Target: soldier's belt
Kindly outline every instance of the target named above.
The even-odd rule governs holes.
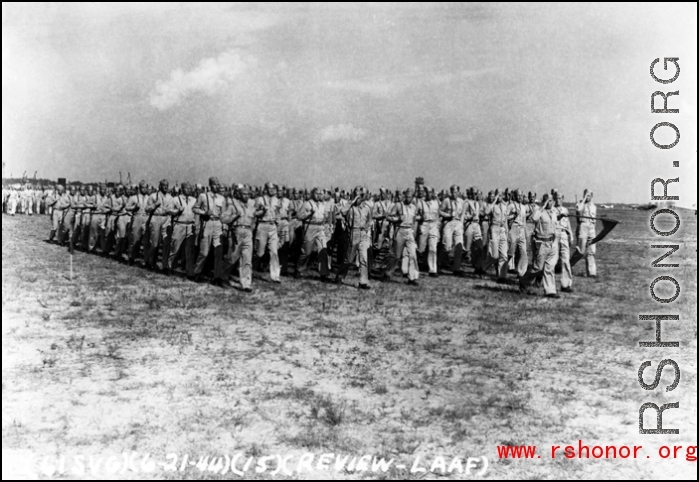
[[[321,221],[322,222],[311,222],[307,223],[310,225],[319,226],[324,226],[325,224],[325,223]]]
[[[262,220],[261,219],[260,224],[275,224],[275,221],[273,220]]]
[[[248,225],[237,225],[233,227],[236,229],[240,229],[251,230],[252,228],[252,226]]]
[[[554,233],[553,235],[547,236],[545,236],[535,235],[534,238],[536,240],[544,242],[549,242],[555,240],[556,237]]]
[[[505,227],[506,225],[506,223],[502,222],[500,223],[491,223],[489,224],[493,227]]]
[[[174,224],[179,225],[194,225],[195,223],[194,221],[186,222],[179,221],[175,221]]]
[[[399,226],[399,229],[413,229],[413,226],[411,225],[407,226]]]

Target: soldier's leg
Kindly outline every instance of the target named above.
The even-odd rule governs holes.
[[[129,248],[129,262],[133,263],[137,255],[137,250],[140,245],[144,227],[144,222],[142,216],[133,216],[132,221],[131,230],[130,234],[131,236]]]
[[[253,270],[258,271],[260,266],[259,266],[264,255],[268,245],[269,231],[269,224],[264,223],[260,223],[258,226],[255,240],[256,246],[255,258],[253,264]],[[273,225],[271,229],[276,229]]]
[[[557,241],[548,242],[549,246],[544,264],[543,281],[543,285],[546,295],[555,295],[556,291],[555,268],[558,261],[558,251],[559,249]]]
[[[463,241],[463,237],[464,233],[463,228],[463,224],[460,222],[455,222],[456,224],[453,232],[454,256],[452,268],[453,273],[457,274],[461,273],[462,269]]]
[[[527,273],[520,279],[519,283],[521,287],[526,287],[533,283],[539,275],[543,273],[544,268],[548,255],[548,251],[550,248],[551,242],[544,242],[536,240],[534,242],[537,255]]]
[[[497,262],[499,256],[500,236],[500,230],[501,228],[497,226],[493,226],[490,230],[488,238],[488,247],[486,256],[481,266],[481,271],[485,272],[488,268]]]
[[[200,239],[199,251],[194,270],[195,276],[201,277],[207,260],[213,239],[211,226],[211,220],[205,224],[203,234]]]
[[[177,224],[172,227],[172,231],[169,251],[169,255],[166,261],[163,265],[163,268],[167,270],[172,270],[174,266],[174,263],[182,248],[186,237],[188,226]]]
[[[150,228],[148,248],[145,254],[145,265],[151,268],[155,268],[156,264],[156,258],[162,236],[163,220],[155,217],[151,219]]]
[[[508,270],[509,245],[508,240],[508,234],[505,230],[505,228],[500,227],[500,233],[498,237],[498,280],[504,280],[507,278]]]
[[[402,262],[402,257],[407,239],[403,232],[405,230],[398,230],[396,233],[392,248],[389,252],[386,258],[386,262],[384,270],[384,276],[392,276],[398,264]]]
[[[559,256],[561,263],[561,288],[566,290],[572,287],[572,271],[570,263],[570,247],[568,233],[563,230],[559,243]]]
[[[369,265],[368,252],[371,247],[371,235],[367,232],[361,232],[359,244],[357,246],[357,255],[359,263],[360,285],[368,285],[369,281]]]
[[[518,240],[519,228],[513,225],[508,234],[508,268],[510,271],[514,271],[516,266],[515,263],[516,252],[518,244],[517,241]]]
[[[589,244],[594,238],[596,236],[595,227],[591,225],[588,227],[586,235],[587,235],[586,244],[586,258],[587,272],[588,276],[593,277],[597,277],[596,256],[596,244]]]
[[[408,279],[411,281],[416,281],[419,277],[419,271],[417,261],[417,245],[412,234],[412,232],[407,238],[405,245],[407,253],[406,255],[408,258]]]
[[[438,274],[437,257],[437,252],[439,240],[439,230],[436,224],[431,226],[428,232],[427,243],[427,259],[428,269],[430,274]]]
[[[278,254],[279,241],[275,225],[272,225],[272,230],[270,230],[268,238],[268,244],[270,260],[269,262],[270,278],[273,282],[280,282],[280,266]]]
[[[517,242],[517,249],[519,253],[519,260],[517,266],[518,277],[524,276],[527,270],[528,266],[528,255],[527,238],[526,233],[524,228],[519,228],[519,236]]]
[[[171,247],[173,226],[171,221],[169,219],[163,226],[161,232],[163,248],[162,246],[161,264],[163,269],[167,269],[167,265],[170,255],[170,251]]]
[[[88,241],[87,242],[87,252],[93,252],[96,248],[98,243],[99,237],[100,226],[103,221],[103,218],[98,216],[93,215],[91,221],[90,221]]]
[[[321,229],[317,231],[314,237],[314,243],[315,249],[318,254],[319,270],[321,278],[324,279],[329,275],[329,257],[327,251],[326,235],[326,231]]]
[[[195,277],[196,243],[196,236],[193,229],[189,228],[184,242],[185,258],[186,275],[190,278]]]
[[[301,254],[298,261],[296,269],[297,273],[302,269],[306,270],[308,261],[312,252],[314,244],[313,235],[314,230],[316,226],[308,226],[304,238],[301,250]]]
[[[237,242],[240,247],[239,279],[243,289],[250,289],[252,282],[252,255],[253,249],[252,232],[249,230],[237,230]]]

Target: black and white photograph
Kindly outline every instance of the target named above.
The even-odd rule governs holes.
[[[388,3],[2,2],[2,480],[385,480],[612,479],[697,480],[697,3]]]

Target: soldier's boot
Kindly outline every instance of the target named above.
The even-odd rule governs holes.
[[[454,254],[453,265],[452,270],[454,275],[462,275],[462,263],[463,247],[461,243],[458,243],[454,250]]]
[[[48,241],[51,243],[53,243],[56,235],[56,231],[55,230],[51,230]]]

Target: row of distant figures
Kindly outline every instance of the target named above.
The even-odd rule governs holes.
[[[13,199],[9,197],[3,197],[2,213],[13,216],[17,214],[22,215],[48,215],[50,214],[46,208],[46,202],[42,199],[33,199],[25,198]]]

